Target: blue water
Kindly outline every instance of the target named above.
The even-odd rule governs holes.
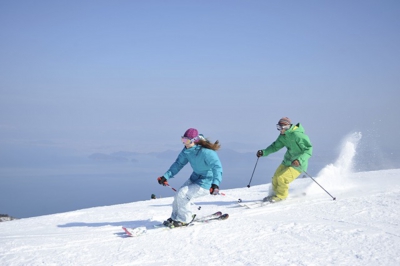
[[[76,165],[62,164],[47,167],[33,168],[20,174],[16,173],[8,174],[1,171],[0,184],[0,213],[9,215],[18,218],[24,218],[64,212],[99,206],[106,206],[150,199],[152,193],[159,197],[170,197],[175,194],[170,188],[161,186],[156,181],[157,177],[163,174],[174,161],[175,157],[161,159],[150,159],[143,162],[94,162]],[[220,189],[241,188],[247,189],[256,161],[254,154],[243,154],[239,156],[237,155],[229,157],[220,157],[224,168],[223,181]],[[251,185],[256,185],[269,183],[276,168],[280,163],[282,155],[278,154],[277,156],[268,158],[260,158],[252,180]],[[169,182],[172,187],[179,188],[181,184],[185,182],[191,173],[191,169],[188,164],[176,177]],[[324,165],[316,160],[309,170],[311,174],[317,173]]]

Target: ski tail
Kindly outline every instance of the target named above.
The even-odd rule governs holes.
[[[147,233],[147,228],[143,226],[139,227],[133,228],[122,227],[122,228],[128,236],[132,237],[136,237]]]
[[[222,214],[219,218],[218,216],[218,220],[225,220],[229,218],[229,214],[225,213],[226,214]]]

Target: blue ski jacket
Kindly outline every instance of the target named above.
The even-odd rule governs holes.
[[[206,148],[205,148],[200,145],[195,145],[188,149],[185,146],[178,156],[176,160],[171,166],[167,172],[163,175],[167,180],[173,177],[189,162],[193,170],[193,171],[190,177],[191,181],[206,189],[208,189],[214,184],[219,186],[222,180],[222,175],[223,171],[221,163],[216,151]]]

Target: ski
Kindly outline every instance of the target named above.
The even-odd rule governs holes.
[[[198,218],[194,219],[193,222],[198,222],[210,219],[214,219],[220,217],[222,215],[223,215],[221,211],[217,211],[219,212],[216,212],[212,214],[208,215]]]
[[[147,228],[143,226],[139,227],[133,228],[123,227],[122,228],[125,232],[127,236],[132,237],[136,237],[145,234],[147,232]]]
[[[221,211],[219,211],[212,214],[204,216],[198,218],[194,217],[192,221],[190,222],[185,226],[184,227],[190,226],[193,223],[200,223],[205,222],[208,220],[213,220],[218,218],[222,216],[223,215]],[[163,223],[158,224],[154,225],[155,228],[164,227],[169,227]],[[172,227],[171,228],[172,230]]]
[[[255,201],[244,202],[240,200],[239,202],[238,200],[238,205],[249,209],[260,207],[270,204],[274,202],[268,202],[270,201],[265,202],[262,200],[253,200]]]
[[[204,216],[196,219],[196,218],[185,226],[175,227],[171,227],[167,226],[162,223],[154,225],[153,228],[148,228],[144,226],[136,227],[137,228],[122,227],[128,237],[136,237],[147,234],[151,233],[155,233],[159,231],[169,230],[179,228],[185,228],[193,226],[197,224],[211,223],[212,222],[225,220],[229,218],[229,214],[222,214],[222,212],[217,212],[210,215]]]
[[[220,221],[225,220],[229,218],[229,214],[226,213],[224,214],[221,213],[221,215],[213,217],[206,219],[192,221],[194,222],[191,224],[202,223],[208,223],[214,221]]]
[[[229,218],[229,214],[222,214],[222,212],[218,212],[204,217],[202,217],[198,219],[194,219],[189,223],[183,226],[176,227],[172,226],[164,225],[166,227],[170,229],[181,228],[189,227],[193,226],[197,224],[209,223],[215,221],[220,221],[225,220]]]
[[[245,202],[245,203],[241,201],[237,203],[241,206],[250,209],[261,207],[273,204],[285,202],[287,200],[285,200],[274,202],[259,200],[254,200],[256,201]],[[290,201],[291,202],[294,200],[298,200],[298,199],[306,196],[306,194],[304,191],[303,193],[295,195],[293,195],[288,198]]]
[[[250,209],[266,206],[274,203],[272,202],[256,201],[252,201],[254,202],[242,203],[241,202],[241,206],[245,207],[249,209]]]

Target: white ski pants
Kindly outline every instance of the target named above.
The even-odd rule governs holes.
[[[174,200],[172,204],[172,211],[171,218],[176,221],[180,221],[185,223],[189,223],[192,219],[191,203],[190,201],[194,198],[202,197],[209,194],[209,190],[206,189],[194,183],[189,179],[180,188],[175,195]]]

